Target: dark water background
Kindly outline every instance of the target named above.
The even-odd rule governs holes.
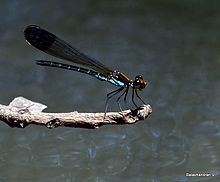
[[[78,73],[60,70],[39,67],[35,65],[34,60],[39,59],[57,60],[27,45],[23,36],[23,29],[30,24],[36,24],[48,29],[63,38],[82,51],[99,60],[113,69],[118,69],[132,78],[137,74],[142,74],[149,83],[147,88],[141,92],[142,97],[153,106],[153,114],[146,120],[133,125],[113,126],[106,126],[96,130],[61,128],[50,130],[40,126],[30,126],[24,129],[10,128],[2,122],[0,126],[0,181],[7,182],[22,182],[26,181],[39,182],[76,182],[88,181],[93,182],[118,182],[125,181],[129,182],[164,181],[220,181],[220,175],[220,83],[220,2],[216,0],[210,1],[200,0],[164,1],[160,0],[114,1],[91,0],[71,1],[50,0],[46,1],[10,0],[1,0],[0,5],[0,104],[8,104],[15,96],[23,96],[29,99],[46,104],[49,112],[66,112],[76,110],[82,112],[103,112],[106,94],[116,88],[108,84]],[[186,177],[185,172],[196,173],[212,173],[216,177]],[[113,104],[111,110],[119,109]]]

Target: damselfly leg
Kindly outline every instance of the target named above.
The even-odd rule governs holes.
[[[137,107],[137,105],[134,100],[134,93],[140,101],[144,104],[145,104],[145,103],[139,95],[138,96],[137,90],[132,89],[132,100],[133,104]]]
[[[136,96],[140,99],[138,100],[141,100],[144,105],[145,103],[139,95],[138,94],[136,89],[135,92]]]
[[[120,87],[120,88],[111,92],[107,94],[106,104],[105,105],[105,109],[104,118],[105,118],[107,110],[108,110],[108,107],[109,103],[108,105],[109,99],[110,99],[114,96],[120,92],[124,89],[124,87]]]

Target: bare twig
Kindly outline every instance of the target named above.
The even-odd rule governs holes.
[[[16,127],[23,128],[30,124],[43,125],[49,128],[53,128],[61,126],[71,127],[88,128],[98,128],[103,125],[112,124],[132,124],[138,122],[136,121],[147,119],[148,115],[152,113],[151,105],[144,105],[132,111],[131,110],[127,110],[120,112],[110,112],[106,113],[106,116],[104,120],[104,113],[80,113],[76,112],[62,113],[45,113],[41,111],[48,107],[42,104],[31,101],[22,97],[17,97],[8,106],[0,105],[0,119],[6,123],[11,127]]]

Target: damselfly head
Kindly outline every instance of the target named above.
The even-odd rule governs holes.
[[[141,75],[137,75],[135,78],[134,82],[133,83],[133,88],[137,90],[141,90],[145,88],[147,84],[147,80],[146,82]]]

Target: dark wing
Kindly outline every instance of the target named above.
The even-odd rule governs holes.
[[[28,43],[42,51],[56,57],[70,61],[76,64],[78,64],[89,68],[107,75],[112,71],[101,63],[90,57],[82,53],[74,48],[66,42],[62,40],[53,34],[35,25],[29,25],[24,31],[24,36]]]

